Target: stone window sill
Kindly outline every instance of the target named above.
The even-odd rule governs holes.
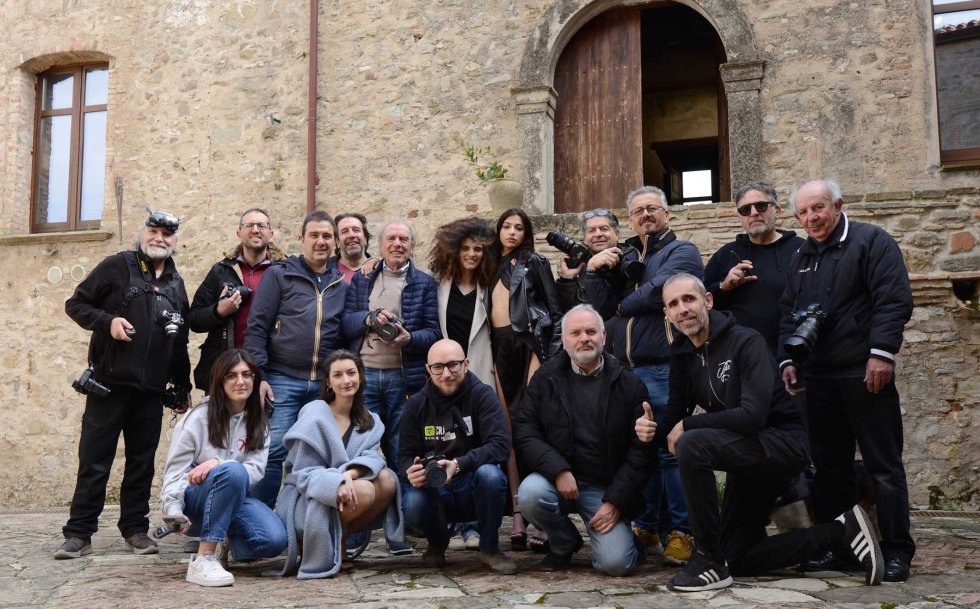
[[[27,234],[0,235],[0,245],[23,245],[57,243],[97,242],[109,240],[114,236],[113,232],[105,230],[88,230],[84,231],[60,232]]]

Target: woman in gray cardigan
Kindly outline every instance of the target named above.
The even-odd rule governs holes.
[[[384,526],[388,538],[402,541],[404,537],[397,492],[398,487],[394,473],[387,469],[379,446],[384,428],[378,417],[364,407],[363,364],[358,356],[339,349],[325,359],[321,399],[306,404],[300,412],[297,421],[284,436],[284,444],[288,451],[283,486],[278,498],[276,511],[286,528],[289,552],[283,575],[296,573],[299,579],[328,578],[347,566],[344,540],[350,533]]]

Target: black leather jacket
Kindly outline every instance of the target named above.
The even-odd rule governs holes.
[[[517,333],[529,332],[533,334],[536,355],[542,363],[549,359],[561,350],[561,330],[560,323],[563,312],[560,305],[556,286],[549,262],[541,254],[532,253],[524,260],[519,259],[512,271],[509,288],[509,307],[512,330]]]

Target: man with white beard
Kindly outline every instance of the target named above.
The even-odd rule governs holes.
[[[125,466],[119,497],[121,510],[117,528],[135,554],[157,554],[157,544],[147,536],[150,489],[154,473],[154,458],[160,435],[164,393],[173,388],[172,401],[181,411],[190,406],[190,366],[187,348],[189,331],[183,320],[190,308],[185,287],[172,259],[177,240],[178,218],[164,212],[152,212],[138,234],[135,251],[126,251],[107,257],[81,282],[66,303],[66,312],[80,327],[93,331],[88,351],[89,367],[74,387],[87,396],[79,446],[79,466],[69,519],[63,530],[65,540],[53,556],[58,559],[77,558],[92,552],[91,538],[98,528],[98,519],[104,507],[106,488],[121,432],[126,447]]]

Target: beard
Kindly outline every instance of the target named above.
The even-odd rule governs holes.
[[[595,349],[592,351],[581,351],[575,350],[569,353],[569,355],[573,362],[580,368],[588,367],[593,365],[598,361],[601,356],[601,350]]]
[[[157,261],[165,260],[169,258],[174,254],[174,247],[159,246],[153,245],[141,244],[141,249],[146,256],[152,260]]]
[[[439,393],[446,397],[449,397],[455,394],[459,389],[462,383],[462,379],[454,382],[448,387],[438,383],[433,382],[433,384]]]
[[[361,257],[365,250],[365,246],[359,241],[354,243],[342,245],[340,249],[343,257],[350,259],[356,259]]]
[[[706,309],[698,312],[694,317],[696,323],[692,325],[680,326],[682,333],[689,337],[694,337],[699,335],[706,329],[708,322],[708,313]],[[689,317],[684,320],[689,320],[692,318]]]

